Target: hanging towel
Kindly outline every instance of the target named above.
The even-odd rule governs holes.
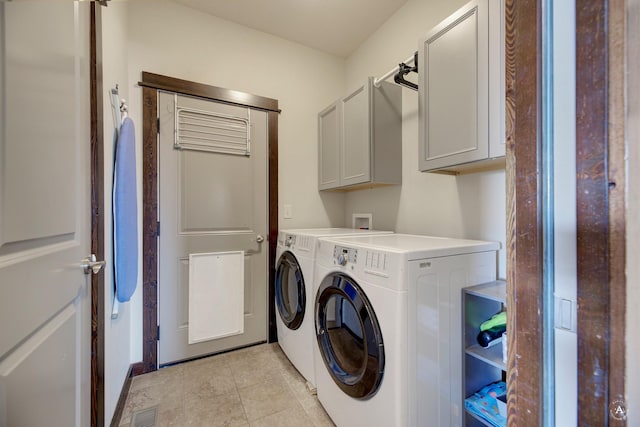
[[[137,199],[135,133],[133,121],[127,117],[122,123],[116,147],[114,173],[113,200],[115,276],[116,296],[119,302],[129,301],[136,288],[138,272],[138,243],[137,220]]]
[[[201,253],[189,255],[189,276],[188,280],[189,288],[188,343],[191,344],[234,335],[242,334],[244,330],[244,278],[245,258],[243,250],[231,252]]]

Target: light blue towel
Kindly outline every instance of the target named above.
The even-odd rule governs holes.
[[[129,301],[136,288],[138,272],[138,243],[137,220],[137,200],[135,133],[133,121],[129,118],[125,118],[122,124],[116,147],[114,173],[113,202],[115,275],[116,295],[118,301],[123,302]]]

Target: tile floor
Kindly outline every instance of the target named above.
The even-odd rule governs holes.
[[[259,345],[174,366],[133,378],[119,427],[130,427],[133,413],[148,408],[157,406],[156,426],[249,427],[330,427],[334,426],[316,397],[307,389],[305,381],[284,355],[277,343]]]

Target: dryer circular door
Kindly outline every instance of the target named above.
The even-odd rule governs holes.
[[[385,359],[381,330],[372,306],[364,292],[351,277],[340,273],[333,273],[324,278],[318,289],[315,308],[316,335],[322,359],[334,382],[349,396],[359,399],[368,399],[376,393],[383,378]]]
[[[285,326],[292,330],[298,329],[302,323],[305,313],[306,293],[304,280],[301,268],[295,256],[290,251],[285,251],[281,255],[278,261],[275,282],[275,301],[279,315]]]

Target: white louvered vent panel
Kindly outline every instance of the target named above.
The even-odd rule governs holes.
[[[311,249],[311,244],[312,238],[309,236],[299,236],[298,245],[298,249],[306,251],[310,251]]]
[[[177,106],[175,118],[176,122],[175,127],[176,131],[174,147],[178,149],[203,151],[248,156],[250,155],[250,124],[248,118],[230,116],[223,114]]]

